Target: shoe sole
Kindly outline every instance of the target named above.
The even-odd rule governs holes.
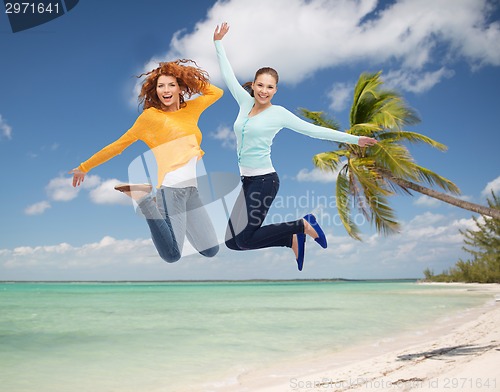
[[[298,258],[296,259],[297,263],[298,270],[302,272],[305,254],[305,247],[306,235],[301,233],[297,233],[299,234],[296,234],[297,238],[298,248]]]
[[[132,192],[136,191],[151,192],[152,188],[152,186],[147,184],[118,184],[113,188],[116,190],[122,192]]]
[[[326,249],[327,247],[327,242],[326,237],[322,229],[319,224],[318,224],[315,216],[311,214],[309,214],[305,216],[304,215],[304,219],[311,225],[318,235],[318,237],[314,239],[322,248]]]

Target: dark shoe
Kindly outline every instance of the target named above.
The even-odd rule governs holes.
[[[150,184],[118,184],[113,188],[116,190],[122,192],[143,192],[150,193],[152,190],[152,185]]]
[[[305,247],[306,235],[302,233],[298,233],[297,235],[296,233],[298,248],[298,258],[296,259],[299,272],[300,271],[302,271],[304,261],[305,251]]]
[[[318,235],[318,237],[314,240],[323,248],[327,248],[327,240],[325,235],[319,224],[318,224],[316,219],[314,215],[310,214],[304,215],[304,219],[311,225]]]

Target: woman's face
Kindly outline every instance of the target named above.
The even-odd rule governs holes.
[[[258,75],[252,85],[252,88],[254,92],[254,97],[257,102],[261,105],[269,105],[273,97],[277,90],[277,86],[275,78],[272,75],[265,73]]]
[[[181,90],[177,81],[175,77],[171,76],[161,75],[158,79],[156,89],[157,95],[162,105],[162,109],[166,111],[174,111],[179,110],[180,106],[180,96]]]

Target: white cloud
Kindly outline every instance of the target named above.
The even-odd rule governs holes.
[[[84,180],[80,186],[83,189],[89,190],[99,186],[103,180],[97,175],[87,175]]]
[[[57,201],[69,201],[77,197],[80,190],[80,188],[72,186],[72,177],[58,177],[49,181],[48,185],[46,187],[46,192],[50,200]]]
[[[327,236],[329,245],[326,250],[316,249],[315,244],[309,242],[307,246],[314,248],[308,251],[308,258],[312,251],[315,258],[320,257],[324,260],[316,265],[320,269],[322,264],[333,264],[336,271],[334,277],[350,277],[355,278],[372,277],[385,278],[392,275],[399,277],[418,277],[423,276],[423,269],[430,268],[439,272],[455,264],[459,257],[465,257],[462,248],[463,236],[459,233],[459,229],[473,229],[477,227],[472,219],[455,219],[451,216],[426,212],[416,216],[408,222],[401,222],[401,232],[387,237],[375,233],[367,238],[362,242],[357,242],[345,235],[343,230],[334,230],[332,236],[330,225],[324,224],[328,221],[321,221],[328,232]]]
[[[455,60],[465,59],[474,67],[486,65],[500,65],[500,53],[497,49],[500,38],[500,22],[488,22],[494,2],[486,0],[399,0],[385,7],[374,0],[341,0],[335,1],[313,0],[307,2],[300,0],[252,0],[231,0],[215,3],[204,20],[198,22],[192,31],[183,30],[176,33],[171,42],[170,51],[151,60],[144,69],[148,70],[157,64],[157,59],[194,58],[202,68],[207,69],[215,82],[221,84],[212,41],[214,27],[224,21],[229,22],[231,29],[224,43],[235,72],[242,82],[252,78],[256,69],[269,65],[275,67],[280,73],[281,82],[297,84],[318,70],[357,63],[363,64],[368,68],[392,68],[394,79],[400,83],[397,87],[417,92],[430,88],[444,78],[453,75],[450,68]],[[272,31],[256,28],[255,22],[263,17],[268,21],[274,21]]]
[[[44,213],[46,209],[51,208],[50,202],[46,201],[42,201],[29,206],[24,211],[26,215],[37,215],[42,214]]]
[[[378,259],[384,260],[384,265],[391,270],[403,266],[408,269],[408,276],[415,276],[420,272],[420,276],[425,268],[430,268],[439,272],[455,264],[463,253],[461,246],[463,242],[463,236],[459,233],[459,229],[465,229],[475,226],[473,219],[451,219],[447,216],[427,213],[413,218],[409,223],[403,223],[401,234],[385,238],[377,237],[375,242],[376,248],[372,250],[378,254]]]
[[[114,186],[121,181],[114,179],[104,180],[96,175],[87,175],[82,183],[79,187],[73,187],[72,182],[72,177],[61,176],[50,180],[46,188],[47,195],[51,201],[69,201],[75,199],[81,190],[85,190],[89,191],[91,200],[97,204],[124,204],[123,199],[118,192],[114,190]]]
[[[416,199],[413,204],[424,207],[431,207],[433,208],[438,207],[443,203],[439,200],[425,195],[422,195]]]
[[[121,182],[115,179],[112,179],[100,182],[96,187],[90,190],[89,194],[90,198],[94,203],[99,204],[114,204],[131,205],[132,203],[131,199],[127,196],[122,193],[115,190],[114,186]]]
[[[495,179],[489,182],[481,193],[482,196],[486,197],[491,198],[491,192],[494,192],[497,196],[500,192],[500,176]]]
[[[348,106],[349,100],[352,100],[353,95],[354,85],[346,83],[335,83],[332,88],[328,95],[331,101],[330,108],[336,111],[342,111]]]
[[[474,219],[450,219],[444,215],[427,212],[415,217],[411,221],[404,225],[404,229],[401,235],[402,243],[409,241],[417,241],[421,253],[429,253],[422,250],[424,247],[435,248],[458,245],[462,244],[463,238],[458,229],[466,229],[475,227]],[[404,237],[407,237],[406,241]]]
[[[425,213],[420,215],[415,216],[408,224],[409,228],[411,226],[419,228],[437,224],[443,222],[446,220],[444,216],[440,214],[436,214],[428,212]]]
[[[413,71],[401,70],[391,71],[383,75],[385,87],[391,89],[400,89],[415,93],[421,93],[430,90],[435,85],[445,78],[451,78],[454,74],[454,72],[443,67],[436,71],[416,73],[412,72]]]
[[[48,267],[56,269],[73,269],[82,267],[89,268],[94,268],[109,264],[148,264],[154,261],[150,256],[154,254],[155,250],[150,239],[124,240],[118,240],[111,237],[107,236],[102,238],[99,242],[91,243],[76,247],[66,243],[62,243],[55,245],[30,247],[26,246],[18,247],[11,250],[4,250],[0,255],[3,261],[3,265],[6,269],[38,267]]]
[[[89,196],[91,201],[97,204],[112,204],[131,205],[130,198],[113,189],[115,184],[122,182],[116,179],[103,180],[98,175],[87,175],[82,183],[79,187],[73,187],[72,182],[72,177],[68,176],[61,176],[51,179],[45,188],[46,193],[49,200],[40,202],[29,206],[25,208],[25,214],[30,215],[36,215],[43,214],[48,208],[52,207],[49,201],[62,202],[67,202],[75,199],[81,191],[89,191]]]
[[[87,175],[82,183],[79,187],[73,187],[72,182],[72,177],[68,176],[60,176],[49,181],[49,182],[45,189],[48,196],[50,200],[55,201],[69,201],[75,199],[80,191],[83,189],[87,190],[91,190],[99,186],[102,181],[100,177],[95,175]]]
[[[329,246],[324,250],[309,238],[307,242],[304,272],[298,273],[292,251],[286,248],[278,248],[246,252],[233,252],[221,246],[221,250],[215,258],[207,259],[196,254],[188,256],[173,264],[166,264],[159,257],[150,239],[118,239],[107,236],[96,242],[76,246],[66,243],[44,246],[23,246],[12,249],[0,249],[0,273],[9,280],[28,276],[36,280],[43,276],[53,279],[167,279],[244,279],[263,278],[274,279],[309,278],[331,278],[335,277],[356,278],[422,277],[423,270],[429,268],[439,273],[455,264],[459,257],[465,257],[462,250],[463,238],[458,229],[472,229],[476,227],[473,219],[457,219],[450,215],[435,214],[427,212],[403,223],[401,234],[385,237],[373,233],[362,243],[349,238],[341,227],[319,214],[320,222],[327,235]]]
[[[9,140],[12,139],[12,128],[2,117],[2,115],[0,115],[0,139],[4,138]]]
[[[318,168],[313,168],[312,170],[302,169],[298,172],[296,176],[296,180],[300,182],[313,182],[328,183],[336,181],[337,173],[330,171],[324,171]]]
[[[228,127],[224,126],[219,126],[216,132],[211,133],[210,136],[215,139],[218,140],[222,141],[222,147],[232,149],[236,149],[236,137],[234,131]]]

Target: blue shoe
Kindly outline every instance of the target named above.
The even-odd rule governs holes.
[[[296,259],[299,272],[300,271],[302,271],[304,260],[305,251],[305,247],[306,235],[302,233],[297,233],[296,236],[297,236],[298,250],[298,258]]]
[[[316,219],[314,215],[310,214],[308,214],[304,216],[304,218],[314,229],[318,235],[318,237],[314,240],[323,248],[327,248],[327,240],[325,235],[319,224],[318,224]]]

